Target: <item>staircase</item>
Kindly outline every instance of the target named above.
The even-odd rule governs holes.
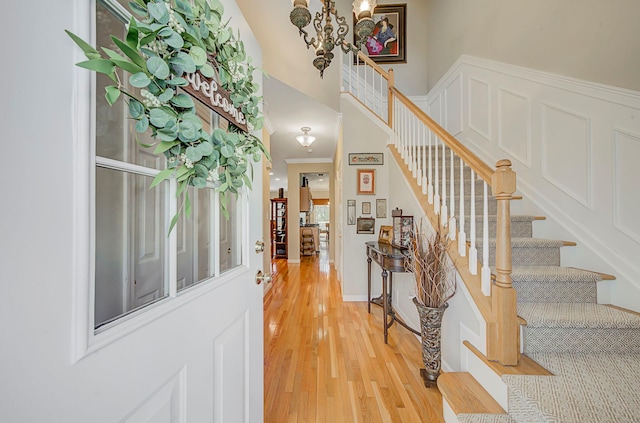
[[[369,110],[367,98],[375,97],[377,85],[381,93],[388,89],[388,109],[377,115],[394,130],[394,145],[389,148],[433,225],[440,221],[458,243],[457,251],[449,251],[466,286],[487,323],[487,342],[482,351],[467,341],[460,347],[468,350],[469,372],[443,373],[437,382],[442,396],[446,422],[640,422],[640,314],[597,303],[597,284],[614,277],[596,272],[562,266],[560,250],[577,245],[569,240],[541,239],[535,237],[535,226],[544,224],[544,216],[511,215],[508,203],[515,198],[515,174],[511,174],[509,161],[501,161],[495,170],[488,167],[415,106],[393,86],[393,72],[386,73],[374,64],[367,64],[373,75],[379,75],[380,84],[361,90],[364,81],[347,72],[349,91]],[[497,188],[495,197],[490,192],[492,187]],[[350,56],[345,63],[354,63]]]

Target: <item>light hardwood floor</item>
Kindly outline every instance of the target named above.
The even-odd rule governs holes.
[[[390,329],[388,345],[383,344],[382,309],[374,305],[369,315],[365,302],[343,302],[335,270],[328,262],[324,249],[320,256],[302,257],[301,264],[288,265],[285,259],[278,259],[272,263],[273,287],[265,298],[264,332],[265,344],[265,422],[443,422],[441,394],[435,386],[426,389],[419,374],[421,363],[420,345],[415,336],[397,324]],[[348,264],[367,266],[363,263]]]

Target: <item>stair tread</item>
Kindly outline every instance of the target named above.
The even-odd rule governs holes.
[[[501,364],[496,361],[489,361],[486,356],[468,341],[466,340],[462,343],[500,377],[506,374],[531,375],[542,375],[546,376],[552,374],[538,363],[526,355],[522,355],[517,365],[513,366],[506,366]]]
[[[464,372],[448,372],[440,375],[437,381],[437,385],[443,397],[447,402],[455,414],[466,413],[495,414],[507,414],[504,410],[491,396],[470,373]]]
[[[554,328],[597,329],[640,329],[640,316],[602,305],[590,303],[517,303],[517,313],[527,321],[527,327]]]
[[[540,238],[522,237],[515,237],[511,239],[513,247],[522,248],[558,248],[567,245],[566,241],[551,239]],[[489,245],[495,244],[496,240],[495,238],[489,238]],[[476,239],[477,246],[482,247],[482,239]]]
[[[514,282],[546,282],[550,283],[559,282],[582,282],[589,283],[601,281],[603,279],[601,273],[569,267],[555,266],[513,266],[511,275]]]
[[[510,415],[506,414],[458,414],[457,417],[459,423],[515,423],[516,421],[512,419]]]
[[[511,398],[516,397],[522,399],[521,403],[525,403],[529,409],[534,409],[541,419],[537,421],[588,422],[627,422],[638,421],[640,405],[640,391],[637,387],[640,379],[640,355],[590,353],[534,353],[531,357],[552,371],[556,376],[540,377],[506,375],[502,378],[509,390],[510,414],[519,422],[528,410],[511,410]]]

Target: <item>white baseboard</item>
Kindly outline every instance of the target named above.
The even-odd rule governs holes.
[[[343,295],[343,301],[346,302],[367,302],[367,296],[365,295]]]

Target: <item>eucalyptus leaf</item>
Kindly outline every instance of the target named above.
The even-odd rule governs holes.
[[[177,75],[180,76],[184,73],[192,73],[196,71],[196,67],[194,62],[192,58],[187,54],[183,52],[178,52],[178,54],[170,59],[169,62]]]
[[[156,133],[158,138],[162,141],[171,142],[175,141],[178,136],[178,132],[176,129],[172,128],[160,128],[162,129],[158,129]]]
[[[175,77],[175,78],[167,80],[167,84],[173,86],[185,86],[189,84],[187,80],[185,78],[181,77]]]
[[[213,154],[213,146],[208,142],[204,142],[199,144],[196,148],[201,154],[203,156],[209,156],[212,152]]]
[[[156,186],[161,182],[170,177],[171,177],[171,175],[175,173],[174,169],[164,169],[158,173],[152,182],[150,186],[150,188],[152,188]]]
[[[160,128],[164,128],[168,121],[173,117],[161,108],[154,108],[149,111],[150,123],[154,126]]]
[[[122,92],[115,86],[109,86],[105,87],[105,98],[111,107],[120,96]]]
[[[111,58],[112,62],[118,67],[123,70],[132,74],[138,73],[143,71],[144,70],[135,64],[127,60],[122,60],[114,58]]]
[[[197,162],[202,158],[202,154],[194,147],[191,146],[187,148],[185,153],[186,153],[187,158],[192,162]]]
[[[139,32],[137,28],[136,20],[132,16],[129,21],[129,25],[126,37],[126,43],[133,49],[137,49],[138,47],[139,36]]]
[[[76,35],[66,29],[65,31],[67,34],[81,49],[85,55],[89,59],[100,59],[101,57],[100,53],[96,49]]]
[[[149,120],[147,116],[143,116],[136,124],[136,130],[137,132],[142,133],[146,132],[149,127]]]
[[[130,76],[129,81],[129,82],[133,87],[140,88],[144,88],[148,86],[151,82],[151,81],[147,75],[143,72],[139,72]]]
[[[86,61],[80,62],[76,64],[77,66],[91,70],[99,73],[108,74],[106,75],[112,74],[115,70],[115,66],[111,60],[103,59],[93,59]]]
[[[194,167],[195,174],[200,177],[207,178],[209,170],[203,165],[201,164],[195,164]]]
[[[181,113],[180,118],[185,121],[189,121],[195,126],[198,131],[202,129],[202,122],[198,116],[194,113],[190,112],[186,112],[182,114]]]
[[[132,98],[129,101],[128,107],[130,116],[134,119],[136,119],[140,118],[143,114],[145,109],[142,103],[141,103],[137,100]]]
[[[165,27],[164,27],[158,31],[157,35],[164,38],[167,37],[168,37],[175,33],[175,31],[169,27],[167,26]]]
[[[178,136],[181,141],[186,142],[192,142],[196,140],[199,135],[198,131],[196,127],[192,122],[188,121],[183,121],[179,123],[179,127]],[[196,161],[202,157],[201,153],[200,156]]]
[[[183,47],[184,45],[184,41],[180,34],[176,33],[178,32],[173,31],[173,32],[169,37],[164,40],[167,44],[175,49],[179,49]]]
[[[205,188],[207,182],[206,177],[194,177],[192,181],[193,186],[197,188]]]
[[[112,41],[118,46],[127,57],[132,60],[132,62],[141,67],[141,68],[145,68],[146,64],[142,56],[138,51],[131,48],[127,44],[116,37],[115,36],[111,36]]]
[[[181,93],[171,98],[171,102],[174,106],[182,108],[190,108],[194,107],[194,103],[192,99],[189,95],[182,93]]]
[[[193,59],[196,66],[199,67],[203,66],[207,61],[207,55],[205,50],[200,47],[196,46],[194,46],[189,49],[189,54],[192,58]]]
[[[128,5],[132,12],[136,13],[138,15],[143,17],[147,17],[148,15],[148,11],[142,6],[135,2],[131,1],[130,1]]]
[[[156,57],[152,57],[147,60],[147,68],[152,75],[159,79],[166,79],[170,75],[170,71],[169,67],[163,59]]]
[[[179,143],[179,141],[164,142],[164,141],[159,143],[154,151],[154,154],[158,154],[168,150],[172,148],[175,145]]]
[[[167,24],[169,21],[169,14],[164,2],[157,3],[153,2],[149,2],[147,5],[150,15],[158,22],[162,24]]]
[[[215,75],[215,71],[213,67],[208,63],[206,63],[199,69],[203,76],[207,77],[208,78],[213,78]]]
[[[235,148],[233,146],[226,144],[221,147],[220,152],[223,157],[228,158],[233,157],[235,152]]]

